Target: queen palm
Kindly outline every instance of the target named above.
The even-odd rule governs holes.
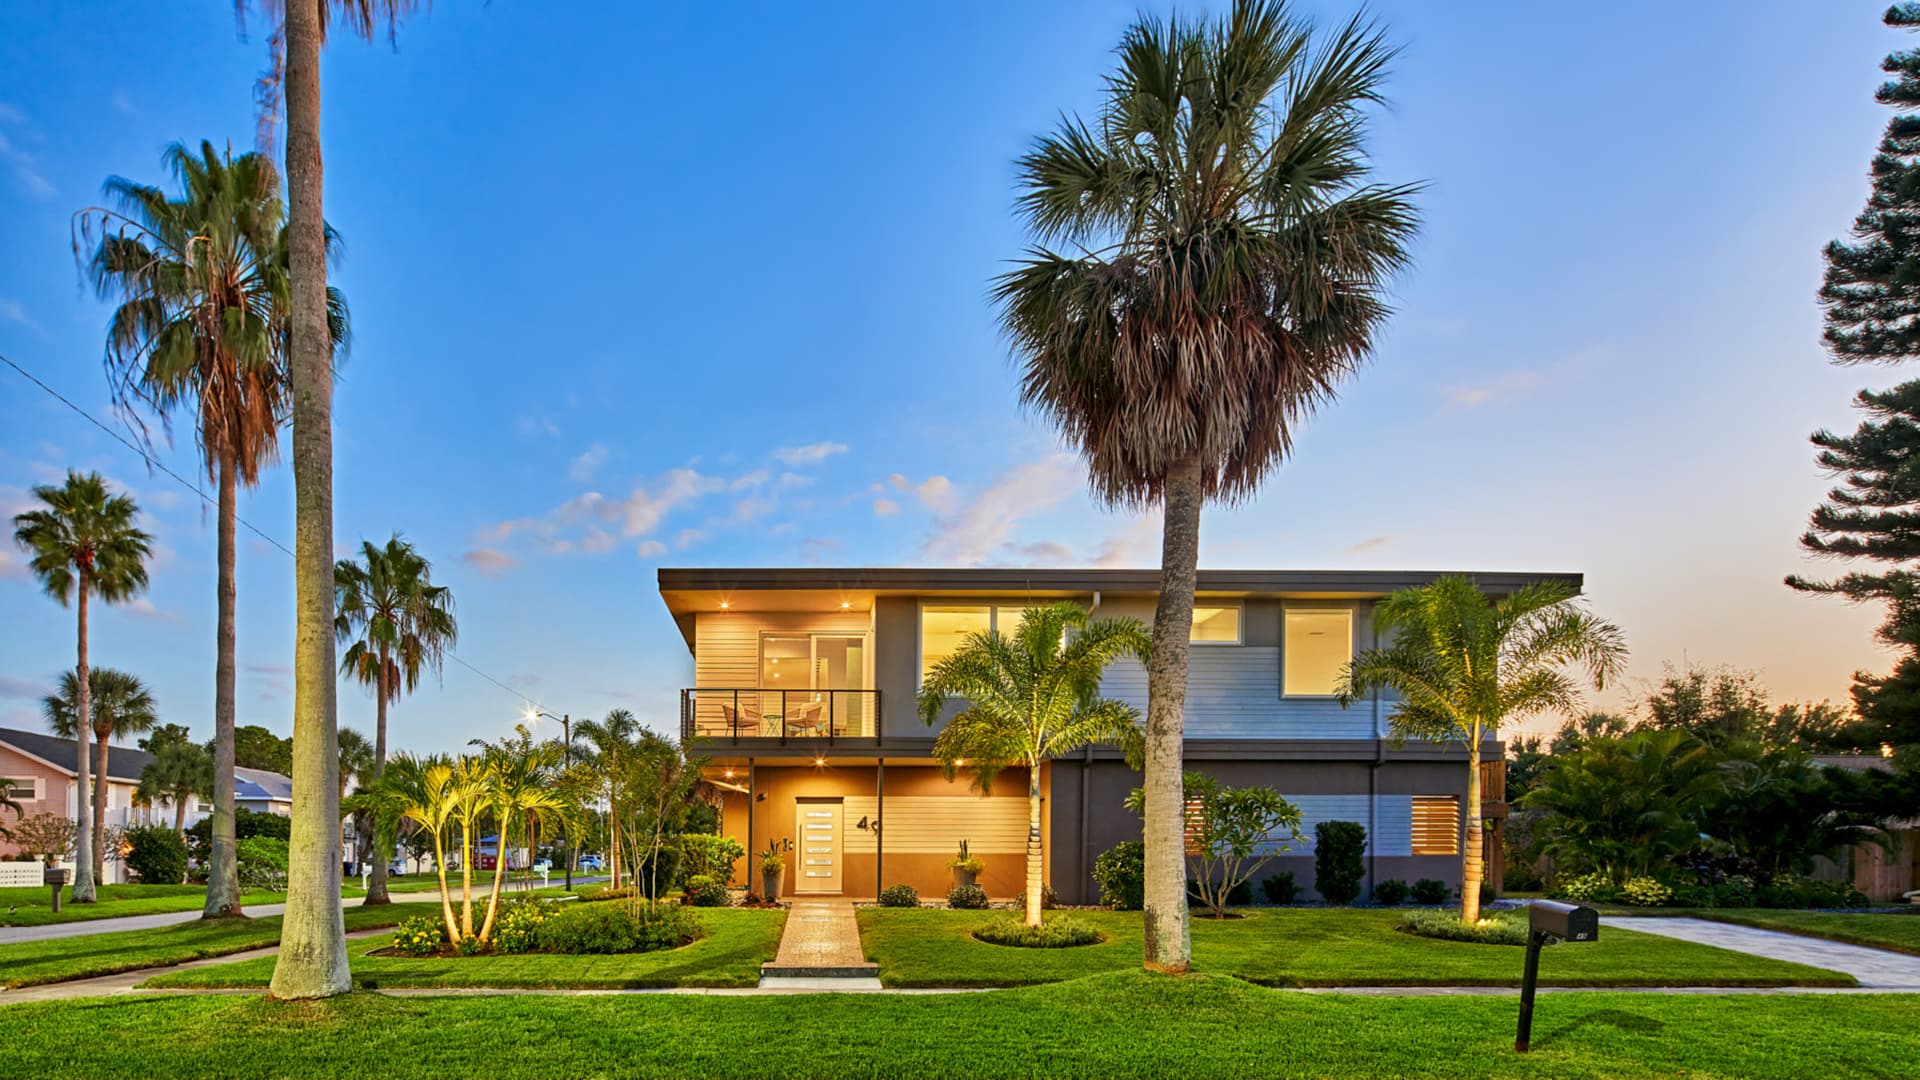
[[[279,177],[269,157],[253,153],[232,157],[203,140],[196,152],[176,143],[162,157],[179,186],[178,195],[115,176],[104,185],[108,206],[81,211],[83,233],[104,232],[89,266],[99,295],[120,300],[108,324],[106,364],[118,398],[147,405],[166,419],[178,409],[189,409],[209,480],[217,489],[217,600],[214,735],[215,789],[206,917],[240,915],[234,824],[234,737],[236,706],[236,556],[237,488],[257,486],[261,470],[277,458],[279,429],[288,407],[286,364],[288,286]],[[329,292],[329,334],[338,347],[346,341],[346,307],[337,290]]]
[[[402,821],[411,821],[431,838],[442,906],[443,923],[450,943],[462,941],[461,926],[455,919],[447,873],[447,834],[459,807],[471,798],[449,758],[443,756],[421,757],[402,753],[389,762],[378,781],[344,802],[350,810],[371,816],[376,830],[386,834],[396,833]]]
[[[1483,593],[1469,577],[1448,575],[1422,586],[1397,591],[1379,602],[1374,613],[1375,631],[1390,643],[1354,657],[1334,692],[1343,705],[1380,690],[1397,693],[1389,723],[1395,736],[1465,744],[1468,766],[1460,912],[1463,923],[1478,921],[1484,865],[1480,765],[1483,744],[1512,720],[1543,711],[1571,711],[1579,705],[1579,685],[1566,668],[1580,666],[1597,690],[1621,671],[1627,654],[1622,631],[1582,607],[1573,588],[1556,582],[1538,582],[1497,598]]]
[[[152,748],[153,758],[142,771],[135,796],[150,805],[164,801],[172,805],[175,817],[175,828],[185,840],[185,817],[190,804],[196,799],[211,798],[213,790],[213,760],[205,748],[192,742],[168,742]]]
[[[938,663],[924,680],[917,702],[921,718],[930,725],[938,721],[951,698],[965,699],[965,706],[936,738],[931,752],[951,777],[967,762],[982,795],[990,792],[993,778],[1006,767],[1025,766],[1028,776],[1029,826],[1026,848],[1025,922],[1032,927],[1041,926],[1043,891],[1042,803],[1040,773],[1042,763],[1094,743],[1120,744],[1136,752],[1139,735],[1137,711],[1129,704],[1100,697],[1101,672],[1123,655],[1145,659],[1150,644],[1145,628],[1130,618],[1091,620],[1077,604],[1065,602],[1027,609],[1012,636],[993,631],[971,634],[958,650]]]
[[[608,845],[610,888],[619,889],[622,883],[621,836],[621,819],[630,806],[624,785],[631,765],[639,753],[639,742],[643,730],[631,712],[625,709],[612,709],[601,721],[583,720],[573,726],[574,737],[587,744],[585,760],[602,780],[601,791],[608,803]],[[629,872],[637,872],[639,867],[632,867]]]
[[[370,776],[376,782],[386,760],[388,704],[416,688],[424,670],[439,671],[444,653],[458,638],[450,589],[432,584],[430,563],[396,532],[383,547],[363,541],[361,560],[342,559],[335,566],[336,611],[335,626],[337,640],[346,647],[340,663],[341,672],[372,688],[376,703],[376,724]],[[389,903],[386,884],[388,851],[376,851],[365,904]]]
[[[330,344],[327,323],[327,261],[320,134],[320,54],[333,16],[354,36],[367,39],[383,20],[391,34],[400,18],[416,9],[419,0],[258,0],[272,25],[270,76],[261,82],[263,142],[268,142],[283,99],[287,122],[285,156],[288,185],[291,318],[289,377],[292,399],[292,463],[295,480],[295,580],[294,823],[289,848],[288,906],[270,992],[281,998],[311,998],[343,993],[351,988],[339,891],[341,867],[337,793],[331,775],[335,763],[332,464]]]
[[[1021,158],[1019,208],[1038,244],[995,285],[1004,327],[1023,370],[1022,399],[1049,417],[1086,457],[1095,494],[1112,504],[1164,510],[1161,580],[1152,637],[1145,739],[1145,964],[1152,970],[1185,971],[1190,955],[1183,860],[1182,738],[1200,516],[1204,502],[1247,500],[1287,454],[1299,426],[1366,359],[1389,312],[1382,295],[1416,227],[1411,188],[1372,185],[1363,145],[1366,109],[1377,103],[1392,50],[1373,27],[1355,18],[1322,39],[1276,0],[1239,0],[1222,20],[1141,18],[1126,32],[1097,122],[1070,119]]]
[[[113,667],[94,667],[89,670],[90,731],[82,736],[77,713],[78,680],[73,671],[63,672],[57,692],[42,699],[42,713],[50,731],[61,738],[92,739],[96,748],[95,773],[99,781],[94,785],[92,810],[94,874],[97,882],[103,875],[105,817],[110,741],[147,733],[158,723],[157,710],[149,688],[137,677]]]
[[[556,746],[534,743],[523,726],[517,740],[503,740],[501,745],[490,746],[483,757],[486,778],[485,799],[492,811],[497,831],[494,883],[479,936],[481,941],[491,941],[512,847],[511,840],[515,829],[523,829],[531,848],[533,832],[539,825],[557,819],[567,808],[556,786],[561,758]]]
[[[107,604],[127,601],[146,589],[151,537],[135,525],[140,510],[130,496],[111,494],[101,474],[70,471],[63,486],[38,485],[31,494],[40,507],[14,516],[15,542],[28,552],[30,568],[47,594],[66,606],[70,597],[77,598],[76,731],[91,727],[89,640],[89,602],[94,594]],[[70,895],[74,902],[89,903],[96,901],[92,833],[90,756],[85,738],[76,738],[76,869]]]

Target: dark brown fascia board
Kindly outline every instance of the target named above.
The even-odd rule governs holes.
[[[1157,569],[887,568],[662,568],[657,571],[660,591],[856,590],[890,593],[1063,591],[1156,592],[1161,578]],[[1581,588],[1582,574],[1565,572],[1384,571],[1348,570],[1202,570],[1198,571],[1198,591],[1212,593],[1341,593],[1379,595],[1428,583],[1449,573],[1471,577],[1488,591],[1505,592],[1533,583],[1551,581]]]

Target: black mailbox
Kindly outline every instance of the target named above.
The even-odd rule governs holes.
[[[1598,912],[1588,906],[1538,899],[1529,905],[1530,931],[1535,934],[1542,934],[1570,942],[1593,941],[1598,939]]]

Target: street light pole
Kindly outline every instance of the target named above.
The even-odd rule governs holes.
[[[563,750],[564,768],[571,770],[571,737],[570,714],[563,714],[557,717],[550,713],[536,709],[529,705],[526,711],[526,719],[530,723],[542,717],[561,722],[563,726]],[[565,887],[569,892],[572,888],[572,876],[577,856],[577,838],[573,836],[571,828],[565,826],[568,842],[568,851],[565,872]]]

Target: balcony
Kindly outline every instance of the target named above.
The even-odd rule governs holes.
[[[737,744],[743,740],[777,743],[823,741],[830,746],[836,738],[875,738],[880,730],[880,692],[876,690],[835,690],[821,689],[771,690],[756,688],[698,687],[681,690],[681,732],[684,740],[730,741]]]

